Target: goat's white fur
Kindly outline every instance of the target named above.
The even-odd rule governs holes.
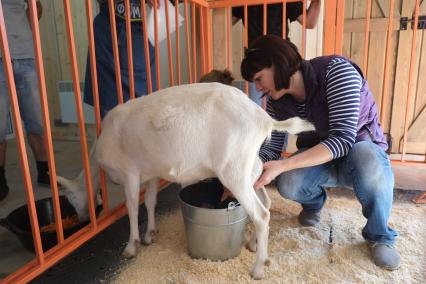
[[[156,232],[154,212],[158,187],[158,178],[186,185],[211,177],[218,177],[224,186],[228,188],[244,208],[254,224],[255,231],[248,245],[249,249],[258,253],[252,271],[252,276],[256,279],[263,278],[264,266],[267,262],[267,248],[270,216],[269,211],[270,201],[264,188],[255,193],[253,185],[262,172],[262,163],[258,156],[261,145],[270,135],[273,130],[284,131],[294,134],[304,131],[314,130],[312,124],[298,118],[294,118],[279,122],[274,120],[238,89],[217,83],[199,83],[168,88],[159,91],[151,95],[128,101],[109,112],[103,121],[102,132],[96,144],[91,166],[95,190],[94,197],[99,187],[99,176],[98,165],[103,168],[113,181],[124,186],[130,223],[130,237],[123,254],[128,257],[136,255],[137,245],[140,240],[138,228],[138,211],[140,183],[146,183],[145,203],[148,211],[148,226],[143,242],[150,245]],[[59,176],[57,181],[67,187],[67,196],[76,209],[80,218],[87,218],[88,199],[82,172],[73,182]]]

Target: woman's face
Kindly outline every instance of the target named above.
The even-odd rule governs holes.
[[[268,67],[270,68],[265,68],[258,72],[253,76],[253,81],[255,84],[256,89],[258,92],[262,92],[264,95],[268,95],[270,97],[274,100],[278,100],[280,98],[285,94],[286,90],[287,89],[276,90],[275,86],[274,77],[274,71],[273,67]]]

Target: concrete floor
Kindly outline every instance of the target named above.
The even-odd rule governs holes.
[[[107,281],[115,271],[124,261],[119,255],[128,237],[128,224],[127,215],[103,232],[33,281],[35,283],[90,283]],[[8,145],[6,168],[6,174],[11,191],[8,197],[0,205],[0,218],[4,218],[14,209],[26,203],[25,190],[22,181],[18,152],[13,139]],[[35,255],[25,250],[14,234],[0,226],[0,280],[34,258]],[[77,176],[82,167],[79,142],[61,141],[55,141],[54,146],[57,174],[70,178]],[[396,198],[412,198],[418,190],[426,190],[426,167],[407,167],[395,166],[396,187],[406,191],[397,191]],[[157,213],[160,213],[176,208],[177,204],[177,186],[173,185],[159,193]],[[109,200],[111,207],[124,201],[124,192],[116,186],[109,184]],[[34,190],[36,200],[51,196],[50,188],[40,187],[35,183]],[[36,180],[36,172],[32,155],[29,152],[32,181]],[[146,219],[146,210],[140,210],[140,218],[141,230],[144,230]],[[79,273],[75,273],[78,269]]]

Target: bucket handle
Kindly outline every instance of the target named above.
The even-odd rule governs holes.
[[[233,201],[229,203],[228,206],[227,210],[230,211],[235,209],[240,206],[240,203],[239,202],[235,202]]]

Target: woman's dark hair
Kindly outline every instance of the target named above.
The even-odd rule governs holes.
[[[253,76],[258,72],[265,68],[274,67],[274,80],[276,89],[279,90],[285,88],[289,88],[289,84],[290,78],[296,71],[300,69],[302,58],[294,44],[289,41],[273,35],[265,35],[254,40],[248,49],[245,49],[245,56],[241,64],[241,73],[243,78],[248,81],[253,81]]]

